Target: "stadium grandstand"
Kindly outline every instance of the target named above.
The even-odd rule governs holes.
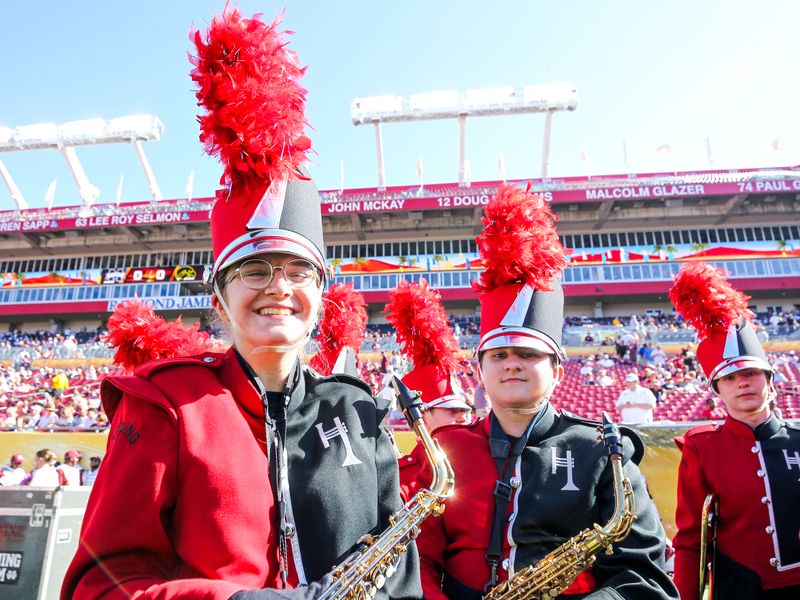
[[[572,251],[564,277],[566,301],[564,339],[573,356],[581,357],[612,349],[627,331],[636,331],[639,347],[660,345],[673,356],[694,341],[694,332],[675,319],[665,293],[682,262],[701,259],[728,270],[737,287],[752,296],[751,307],[760,317],[761,336],[777,351],[800,347],[800,335],[795,316],[800,309],[800,167],[538,179],[511,182],[534,189],[552,203],[563,244]],[[151,302],[159,313],[208,326],[211,318],[209,290],[202,278],[212,260],[208,218],[213,198],[7,211],[0,213],[0,276],[0,325],[8,341],[33,331],[84,336],[70,356],[80,360],[98,359],[106,367],[111,354],[95,338],[118,302],[135,297]],[[336,281],[348,282],[363,293],[369,305],[369,335],[362,348],[368,359],[398,350],[382,312],[390,291],[402,279],[426,278],[441,294],[466,356],[476,340],[478,304],[470,284],[482,271],[474,238],[481,228],[482,208],[502,182],[349,189],[321,192],[328,259]],[[555,399],[589,417],[611,408],[625,373],[638,357],[633,352],[611,374],[617,386],[586,386],[579,376],[569,377]],[[664,420],[690,421],[701,417],[706,395],[679,390],[655,415]],[[787,370],[785,383],[787,416],[795,416],[798,394],[795,369]],[[32,348],[6,341],[0,359],[11,365]],[[476,387],[474,378],[464,377],[467,389]],[[377,388],[381,378],[365,370]]]
[[[566,316],[602,318],[634,314],[671,314],[665,292],[682,261],[702,259],[729,270],[738,287],[750,295],[756,313],[784,312],[800,307],[800,167],[567,178],[520,181],[552,202],[563,244],[572,251],[570,267],[565,271]],[[183,314],[187,321],[208,319],[209,292],[203,283],[204,267],[212,262],[208,215],[213,199],[207,198],[0,212],[0,277],[0,323],[4,330],[77,330],[101,327],[118,301],[136,296],[151,301],[159,312]],[[448,313],[459,318],[476,314],[477,302],[469,284],[481,272],[474,238],[481,227],[482,208],[501,183],[496,181],[465,185],[450,184],[322,191],[323,215],[328,257],[337,281],[352,282],[369,302],[370,324],[386,323],[381,311],[390,291],[400,279],[424,278],[441,291]]]

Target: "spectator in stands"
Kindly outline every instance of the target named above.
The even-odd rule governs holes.
[[[638,376],[634,373],[630,373],[625,377],[626,387],[620,394],[616,403],[616,406],[620,411],[622,422],[630,424],[636,424],[651,423],[653,420],[653,411],[657,404],[656,399],[652,392],[648,389],[640,385]]]
[[[665,394],[667,394],[671,391],[673,391],[676,389],[676,385],[673,379],[672,373],[668,370],[664,370],[662,376],[662,388]],[[661,399],[664,401],[664,398]]]
[[[86,382],[93,382],[98,380],[98,376],[97,371],[94,365],[90,365],[85,369],[83,377]]]
[[[54,428],[57,424],[58,418],[55,407],[51,405],[44,408],[36,424],[36,429],[43,430]]]
[[[98,411],[93,408],[87,408],[79,407],[76,411],[80,419],[78,423],[78,428],[83,429],[89,429],[95,426],[97,422]]]
[[[19,454],[13,454],[11,457],[8,465],[3,466],[0,478],[0,485],[5,486],[12,486],[21,485],[22,481],[26,478],[27,473],[22,466],[24,459],[23,455]]]
[[[639,335],[634,331],[628,331],[623,336],[623,343],[625,343],[627,347],[627,353],[626,355],[628,359],[632,364],[636,364],[638,361],[638,353]]]
[[[87,486],[93,486],[97,476],[98,475],[102,460],[100,456],[95,455],[89,458],[90,464],[89,468],[82,471],[82,485]]]
[[[16,406],[8,406],[5,410],[5,415],[0,422],[0,428],[5,430],[12,431],[16,430],[18,425],[18,411]]]
[[[61,471],[66,481],[66,485],[73,486],[81,485],[83,468],[79,464],[82,457],[81,453],[76,450],[73,449],[66,451],[63,463],[56,468]]]
[[[603,368],[598,370],[598,376],[596,382],[598,386],[605,387],[609,387],[615,385],[615,380],[608,375],[607,369]]]
[[[105,429],[109,427],[109,423],[107,415],[102,412],[97,415],[96,424],[92,427],[95,429]]]
[[[619,361],[624,363],[628,352],[628,348],[622,338],[622,335],[618,335],[615,341],[615,350]]]
[[[594,363],[592,359],[587,359],[583,362],[579,372],[583,379],[583,385],[589,385],[588,381],[593,381],[594,369]]]
[[[652,363],[652,347],[648,343],[644,343],[639,350],[640,363],[646,365]]]
[[[652,349],[650,355],[650,361],[657,369],[664,366],[666,362],[666,355],[663,350],[659,345],[655,345]]]
[[[481,418],[487,416],[491,408],[490,400],[486,392],[485,386],[480,381],[474,391],[474,401],[475,413],[478,418]]]
[[[781,420],[783,419],[783,415],[781,409],[778,407],[777,400],[774,396],[769,403],[769,407],[772,413],[776,419]],[[799,537],[800,536],[800,532],[798,532]]]
[[[42,449],[37,451],[33,460],[34,467],[30,474],[21,484],[35,487],[57,487],[66,483],[64,476],[55,466],[57,458],[56,454],[49,449]]]
[[[681,354],[683,357],[683,363],[685,368],[689,371],[697,371],[697,358],[695,352],[691,348],[687,347],[682,349]]]
[[[56,421],[55,426],[60,429],[65,429],[69,430],[78,427],[80,421],[80,417],[76,416],[74,407],[70,404],[64,405],[59,409],[59,415]]]
[[[601,359],[596,363],[601,367],[607,369],[614,367],[616,363],[612,357],[608,353],[604,353]]]
[[[64,579],[61,597],[79,600],[102,597],[203,598],[224,600],[317,599],[325,585],[321,581],[367,532],[388,529],[391,515],[402,508],[393,442],[380,424],[385,413],[360,379],[339,375],[323,377],[307,367],[301,355],[319,316],[327,274],[319,196],[312,180],[300,169],[308,139],[301,135],[305,122],[296,86],[300,72],[294,52],[287,55],[279,29],[230,7],[212,20],[208,32],[195,35],[198,57],[193,72],[202,106],[219,105],[218,95],[228,91],[223,107],[225,126],[216,128],[220,113],[203,117],[206,146],[223,145],[227,189],[221,190],[210,216],[213,253],[211,305],[229,330],[232,346],[225,352],[205,352],[202,357],[178,348],[176,358],[150,361],[131,376],[104,379],[103,404],[113,421],[101,477],[97,477],[87,506],[78,549]],[[374,598],[421,599],[416,548],[411,544]],[[216,60],[234,46],[243,59]],[[286,110],[279,115],[260,108],[267,102]],[[269,52],[270,72],[258,69]],[[285,140],[266,148],[266,140]],[[258,71],[270,80],[253,79]],[[309,586],[290,590],[300,582]]]
[[[471,407],[473,414],[475,411],[475,393],[474,388],[466,388],[464,391],[464,399],[467,404]]]
[[[52,378],[51,387],[54,398],[60,398],[63,393],[69,386],[69,380],[67,376],[63,370],[59,369],[56,373]]]
[[[701,420],[716,420],[725,418],[725,414],[721,410],[719,406],[719,401],[717,396],[709,396],[707,399],[701,415]]]
[[[694,370],[688,370],[686,373],[684,383],[684,391],[691,393],[699,393],[703,384],[702,380],[698,376],[697,372]]]
[[[694,600],[701,596],[698,576],[707,569],[701,562],[701,543],[708,526],[701,516],[705,500],[710,495],[718,500],[713,547],[707,548],[714,556],[713,597],[743,600],[800,598],[800,536],[800,513],[797,509],[799,461],[791,458],[800,446],[800,429],[776,418],[769,405],[776,393],[772,380],[772,368],[750,321],[752,314],[747,308],[749,298],[732,287],[721,270],[703,263],[691,263],[681,267],[669,296],[676,308],[699,330],[698,358],[714,392],[725,406],[728,414],[723,424],[708,424],[694,428],[675,440],[682,453],[678,476],[677,529],[674,544],[676,551],[675,580],[684,600]],[[705,296],[693,292],[699,289],[714,290]],[[691,305],[687,299],[687,290],[692,290]]]

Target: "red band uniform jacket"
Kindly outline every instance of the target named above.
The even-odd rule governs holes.
[[[719,498],[715,584],[717,598],[762,598],[761,591],[796,587],[796,597],[800,597],[800,429],[795,425],[779,421],[774,415],[754,430],[744,423],[728,416],[722,425],[712,424],[694,428],[675,441],[683,450],[679,470],[676,521],[678,532],[673,541],[675,552],[675,579],[683,599],[692,600],[698,597],[701,510],[705,497],[712,493]]]
[[[107,452],[86,511],[79,549],[68,571],[62,590],[62,599],[226,599],[239,590],[282,586],[279,574],[279,529],[277,505],[267,454],[263,403],[232,349],[225,354],[209,354],[191,358],[157,361],[141,366],[132,377],[107,377],[102,386],[103,405],[112,419]],[[401,507],[393,441],[380,425],[385,409],[379,409],[364,382],[342,375],[324,378],[298,364],[287,388],[288,519],[294,526],[294,534],[286,537],[290,585],[319,580],[348,554],[364,533],[381,531],[388,526],[389,516]],[[384,598],[421,598],[416,549],[412,543],[397,573],[378,594]]]
[[[614,508],[613,479],[605,447],[598,439],[597,424],[549,406],[530,434],[527,445],[513,466],[512,495],[509,505],[499,582],[511,577],[514,573],[536,562],[578,533],[596,523],[603,525],[610,519]],[[455,492],[441,517],[427,519],[418,538],[424,594],[428,600],[478,598],[489,579],[489,569],[485,556],[489,541],[494,509],[494,487],[499,473],[490,451],[490,416],[469,425],[442,427],[434,433],[446,453],[455,471]],[[566,593],[578,597],[640,600],[678,598],[677,592],[664,570],[665,535],[656,510],[647,493],[644,480],[636,464],[642,458],[643,446],[633,431],[623,428],[624,472],[632,483],[636,505],[636,518],[630,535],[614,548],[613,555],[598,554],[595,566],[581,575]],[[408,497],[430,482],[431,475],[418,446],[413,453],[400,459],[403,496]]]

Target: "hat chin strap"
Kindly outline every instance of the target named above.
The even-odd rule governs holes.
[[[529,415],[536,414],[546,407],[554,390],[555,386],[553,384],[546,394],[532,406],[523,408],[502,408],[501,410],[507,413]]]
[[[257,354],[269,352],[290,352],[302,347],[310,341],[313,325],[310,329],[294,341],[289,341],[283,344],[275,345],[265,345],[254,348],[250,354]],[[232,324],[234,321],[231,311],[226,303],[215,278],[213,288],[219,302],[222,307],[225,314]]]

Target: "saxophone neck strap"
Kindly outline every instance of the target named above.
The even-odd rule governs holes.
[[[511,476],[514,470],[514,464],[524,449],[532,432],[545,413],[545,408],[536,414],[520,437],[515,439],[509,438],[492,412],[490,416],[490,427],[489,448],[497,468],[498,474],[493,494],[495,499],[490,537],[485,557],[489,566],[490,576],[484,589],[485,594],[498,583],[498,576],[497,572],[502,558],[504,529],[507,521],[508,504],[512,496],[514,488],[511,482]]]
[[[286,493],[285,484],[288,480],[288,460],[285,443],[287,418],[287,408],[289,400],[288,392],[271,392],[266,389],[261,380],[244,358],[236,350],[236,355],[241,365],[256,388],[261,398],[264,412],[269,478],[273,493],[277,501],[278,531],[278,544],[281,582],[284,589],[288,587],[289,562],[287,544]]]

